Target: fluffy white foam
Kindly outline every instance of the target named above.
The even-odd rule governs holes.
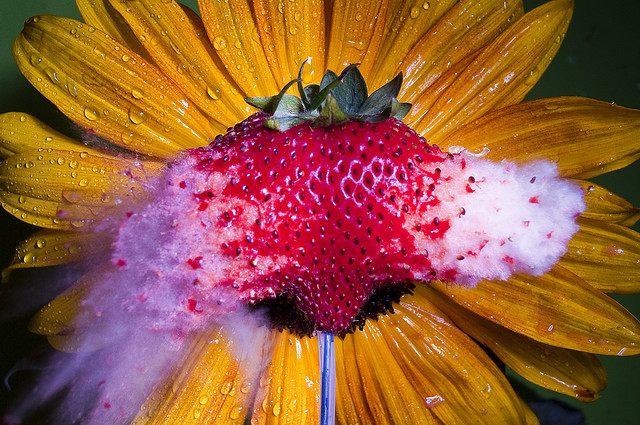
[[[416,240],[417,249],[428,250],[432,266],[441,275],[453,271],[456,283],[472,285],[481,280],[505,280],[515,273],[526,273],[532,275],[540,275],[548,271],[566,251],[568,241],[579,228],[574,219],[585,209],[582,189],[559,177],[556,166],[550,162],[540,161],[519,165],[507,162],[495,163],[463,154],[455,160],[442,165],[441,181],[436,190],[437,196],[443,202],[428,211],[429,215],[444,220],[448,220],[450,227],[442,239],[433,240],[423,236]]]

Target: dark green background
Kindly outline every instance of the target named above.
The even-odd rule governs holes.
[[[535,98],[562,95],[587,96],[629,107],[640,108],[640,53],[639,42],[640,4],[637,0],[615,0],[608,2],[600,0],[578,0],[572,22],[561,49],[549,68],[528,98]],[[0,112],[21,111],[34,115],[61,131],[69,133],[67,120],[31,87],[21,75],[13,61],[10,51],[12,41],[19,32],[25,19],[36,14],[53,14],[75,18],[79,17],[73,0],[24,0],[20,1],[0,0]],[[589,425],[619,424],[624,425],[640,424],[640,355],[632,358],[603,357],[610,373],[610,387],[597,402],[589,404],[574,403],[582,408]],[[24,319],[3,324],[0,329],[0,374],[4,375],[11,365],[29,352],[39,342],[23,331]],[[640,205],[640,192],[637,185],[640,180],[640,163],[596,179],[596,181],[636,204]],[[34,230],[0,211],[0,268],[7,264],[15,244]],[[640,317],[640,295],[615,297],[636,315]],[[0,394],[0,412],[4,411],[7,393],[3,388]],[[543,1],[527,0],[524,7],[529,10]],[[554,393],[540,391],[539,395],[547,397]],[[573,402],[569,397],[556,396],[562,400]],[[187,1],[191,6],[196,1]]]

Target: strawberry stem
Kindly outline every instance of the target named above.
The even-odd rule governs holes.
[[[336,382],[334,336],[332,333],[320,332],[318,334],[319,351],[320,369],[320,384],[321,388],[320,399],[320,425],[335,425],[335,404]]]

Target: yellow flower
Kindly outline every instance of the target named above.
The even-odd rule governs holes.
[[[520,1],[396,1],[362,2],[335,0],[330,7],[322,1],[200,1],[200,15],[170,0],[77,0],[84,23],[52,16],[32,17],[14,44],[14,55],[23,74],[70,119],[112,145],[84,144],[66,137],[26,114],[8,113],[0,116],[0,197],[4,208],[19,219],[43,228],[20,245],[10,269],[61,265],[103,255],[109,238],[93,224],[127,212],[122,209],[145,197],[145,183],[162,171],[168,159],[181,150],[207,145],[214,137],[253,112],[242,98],[277,93],[309,57],[304,82],[318,82],[327,69],[338,70],[357,62],[368,84],[377,89],[402,70],[405,82],[398,100],[415,105],[404,121],[431,142],[446,150],[462,146],[496,161],[547,158],[557,163],[561,175],[584,187],[587,210],[578,220],[580,229],[569,244],[568,251],[550,272],[540,277],[516,276],[505,282],[481,282],[473,289],[437,282],[417,286],[413,295],[405,295],[394,311],[336,342],[337,374],[337,420],[342,423],[538,423],[485,349],[521,376],[538,385],[586,401],[595,400],[606,385],[606,372],[595,354],[631,355],[640,352],[640,322],[604,293],[640,293],[640,236],[629,228],[640,216],[635,207],[602,187],[584,180],[628,165],[640,156],[640,112],[585,98],[565,97],[521,102],[554,57],[567,30],[574,2],[555,0],[525,14]],[[268,335],[267,366],[256,371],[251,357],[235,357],[227,326],[219,325],[198,336],[167,378],[155,388],[132,423],[139,424],[199,424],[223,421],[242,423],[249,414],[253,423],[313,423],[318,419],[318,340],[275,330]],[[89,330],[73,327],[95,270],[45,307],[33,321],[32,330],[47,336],[53,347],[73,352]]]

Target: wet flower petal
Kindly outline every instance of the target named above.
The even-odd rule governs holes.
[[[415,295],[404,298],[393,315],[387,315],[367,324],[370,329],[378,328],[383,338],[377,341],[378,345],[387,344],[399,367],[394,374],[405,374],[412,384],[414,389],[419,392],[426,406],[444,423],[485,423],[487,418],[496,423],[525,423],[523,407],[504,376],[478,345],[461,331],[428,299]]]
[[[576,97],[561,97],[536,100],[522,103],[498,110],[462,127],[441,143],[442,147],[462,146],[476,153],[488,147],[487,158],[496,160],[505,159],[520,161],[538,158],[545,158],[557,163],[562,175],[585,179],[624,167],[640,157],[640,148],[637,141],[640,136],[640,112],[599,101]]]
[[[629,202],[598,185],[587,181],[577,180],[573,182],[581,186],[585,192],[584,198],[586,205],[586,210],[582,215],[582,217],[595,220],[599,220],[627,226],[633,226],[640,218],[640,209],[634,206]]]
[[[93,150],[62,134],[51,128],[34,117],[27,114],[15,112],[10,112],[0,115],[0,157],[6,158],[14,154],[33,149],[79,150],[93,151]]]
[[[421,287],[416,290],[421,296],[434,300],[463,331],[489,349],[502,361],[522,377],[539,386],[575,397],[583,401],[593,401],[599,397],[598,393],[607,387],[607,375],[605,369],[595,355],[556,347],[538,342],[527,337],[510,331],[463,308],[430,288]]]
[[[496,39],[480,51],[478,55],[437,98],[426,114],[418,120],[418,116],[410,115],[410,121],[416,121],[414,129],[425,136],[432,143],[440,145],[442,139],[462,125],[468,123],[492,110],[520,102],[540,77],[557,51],[568,26],[573,7],[573,0],[555,0],[539,7],[528,13],[508,28]],[[434,101],[429,98],[435,94],[428,90],[417,98],[416,102],[430,104]]]
[[[343,69],[353,63],[362,63],[366,54],[375,57],[380,47],[383,25],[376,22],[384,20],[388,1],[336,0],[333,5],[332,15],[328,17],[331,23],[331,31],[329,35],[327,54],[327,69],[336,70]],[[359,68],[367,80],[370,66],[362,65]]]
[[[389,0],[386,8],[384,20],[378,19],[376,23],[376,34],[381,33],[381,43],[378,51],[367,52],[362,64],[363,74],[370,75],[367,82],[371,88],[378,88],[394,77],[397,70],[411,48],[457,1],[453,0],[433,0],[429,1],[419,0]]]
[[[30,82],[70,118],[96,134],[114,143],[145,154],[163,156],[178,150],[204,144],[212,135],[209,123],[171,82],[154,67],[136,54],[96,29],[69,19],[49,16],[31,18],[14,44],[14,55],[21,70]]]
[[[480,282],[476,287],[471,289],[457,285],[448,285],[439,281],[429,284],[463,307],[506,328],[546,344],[570,349],[598,354],[636,354],[640,352],[640,322],[616,302],[592,287],[575,275],[560,267],[556,266],[553,270],[542,276],[536,277],[515,276],[505,282]]]
[[[99,233],[72,232],[44,229],[35,233],[17,246],[12,260],[9,269],[33,267],[44,267],[65,264],[82,260],[90,256],[96,256],[106,251],[109,245],[109,237]]]
[[[260,386],[255,400],[251,423],[255,425],[262,424],[305,424],[317,422],[319,415],[320,391],[318,349],[317,338],[304,337],[300,338],[286,331],[280,332],[274,332],[273,348],[267,365],[260,380]]]
[[[205,28],[209,37],[218,56],[233,79],[247,96],[257,96],[266,97],[278,92],[280,88],[273,77],[260,40],[258,30],[251,11],[251,7],[246,0],[232,0],[224,2],[213,0],[200,0],[199,7]]]
[[[174,81],[197,106],[217,122],[211,124],[217,131],[221,131],[246,117],[252,109],[243,101],[243,94],[229,77],[214,53],[201,20],[196,14],[174,2],[161,2],[146,0],[123,2],[111,0],[112,6],[121,13],[162,72]]]
[[[232,342],[226,333],[227,329],[221,327],[200,336],[195,340],[172,376],[156,388],[146,401],[131,425],[201,425],[222,422],[226,424],[243,424],[256,391],[254,359],[248,358],[242,354],[238,359]]]
[[[142,199],[144,190],[140,183],[155,175],[163,166],[153,162],[139,163],[134,160],[110,157],[93,153],[47,149],[36,149],[13,155],[0,164],[0,198],[5,209],[20,219],[46,228],[69,229],[73,227],[82,227],[86,222],[104,218],[105,211],[119,206],[123,207],[128,204],[125,200]]]
[[[420,116],[426,113],[423,103],[415,102],[417,97],[433,84],[449,68],[493,40],[500,34],[515,20],[521,17],[523,13],[522,1],[508,1],[496,0],[481,2],[466,0],[457,3],[439,20],[428,31],[412,48],[403,61],[401,66],[404,76],[403,85],[399,98],[407,102],[415,103],[410,116]]]
[[[587,219],[579,219],[580,231],[575,234],[568,246],[568,252],[563,257],[560,264],[583,279],[596,288],[604,292],[623,293],[631,293],[640,292],[640,235],[636,232],[620,225]]]
[[[277,84],[281,87],[292,79],[297,77],[300,67],[305,60],[312,58],[305,68],[305,73],[303,77],[307,83],[311,80],[319,82],[325,69],[325,6],[324,1],[320,0],[285,2],[277,0],[259,0],[254,2],[255,15],[264,50]]]
[[[120,43],[149,60],[149,56],[123,18],[110,4],[108,0],[76,0],[77,7],[82,16],[83,20],[89,25],[99,29]]]

